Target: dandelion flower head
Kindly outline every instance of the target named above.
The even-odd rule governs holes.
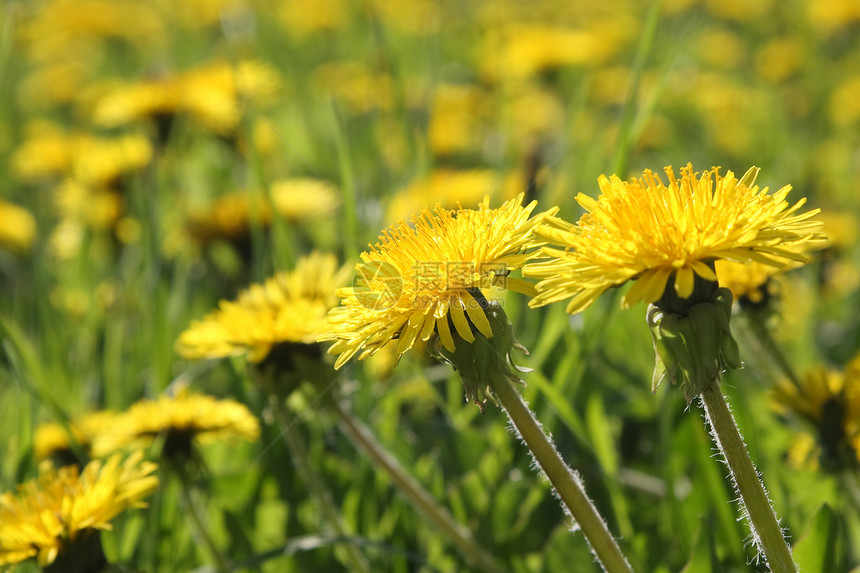
[[[449,211],[437,205],[434,211],[425,210],[383,231],[378,243],[362,254],[353,287],[342,289],[337,293],[343,298],[341,305],[329,312],[330,332],[320,337],[319,341],[335,341],[328,352],[338,355],[336,369],[356,355],[361,359],[373,354],[393,340],[397,340],[397,355],[402,357],[419,339],[426,342],[435,331],[446,349],[453,352],[454,346],[451,324],[459,336],[467,342],[475,341],[473,327],[488,339],[494,336],[478,289],[497,286],[534,295],[533,285],[527,281],[506,276],[508,272],[520,268],[538,253],[530,248],[543,244],[533,236],[534,226],[546,216],[555,214],[558,208],[530,217],[537,203],[521,206],[523,194],[495,209],[489,207],[489,197],[485,197],[476,210],[460,209]]]
[[[631,280],[635,282],[621,302],[625,308],[641,301],[652,303],[661,298],[668,285],[682,300],[691,296],[696,275],[708,281],[718,281],[710,262],[722,259],[743,263],[756,262],[780,268],[792,262],[806,262],[809,258],[797,251],[800,244],[827,240],[820,231],[821,224],[810,220],[819,210],[801,211],[805,198],[791,206],[786,200],[790,185],[772,194],[754,184],[759,169],[751,168],[739,181],[730,170],[724,177],[716,167],[699,175],[689,163],[677,178],[672,168],[667,166],[668,185],[648,169],[642,177],[624,181],[616,176],[598,178],[601,194],[597,200],[579,193],[576,200],[587,211],[575,225],[553,218],[537,232],[559,248],[547,247],[542,250],[550,260],[527,265],[524,275],[541,279],[537,286],[539,294],[530,304],[536,306],[571,298],[566,311],[573,314],[583,310],[606,290]]]
[[[789,414],[802,418],[810,424],[814,437],[804,432],[792,447],[789,457],[800,466],[807,465],[818,466],[814,453],[831,468],[846,463],[854,467],[860,460],[860,356],[856,356],[843,370],[834,370],[821,367],[810,371],[793,383],[785,381],[775,386],[772,393],[772,403],[777,412],[784,415]]]
[[[278,273],[263,284],[255,284],[239,294],[237,301],[221,301],[218,309],[200,320],[192,322],[191,326],[181,334],[176,344],[176,351],[186,359],[220,358],[233,355],[246,354],[250,362],[260,362],[268,355],[273,346],[284,342],[307,344],[315,343],[318,336],[327,330],[326,313],[337,304],[335,290],[346,283],[348,267],[338,267],[336,258],[329,254],[314,253],[299,260],[294,271]]]
[[[153,463],[144,462],[142,452],[138,451],[123,461],[117,453],[105,461],[93,460],[80,473],[77,466],[67,466],[57,470],[48,464],[38,478],[20,486],[16,493],[8,492],[0,494],[0,565],[16,564],[35,557],[42,568],[54,562],[67,543],[71,543],[84,531],[90,529],[111,529],[110,521],[125,509],[145,506],[141,500],[157,489],[158,479],[153,474],[157,466]]]
[[[67,457],[72,451],[71,437],[88,454],[93,442],[100,434],[112,431],[117,414],[111,410],[104,410],[89,413],[69,423],[66,427],[56,422],[43,423],[36,427],[34,434],[34,456],[39,460],[57,457],[60,458]]]
[[[212,396],[193,393],[183,390],[176,396],[160,395],[157,400],[144,399],[134,404],[124,413],[117,417],[114,429],[97,437],[93,445],[94,454],[101,455],[125,448],[139,449],[147,447],[160,437],[165,439],[162,453],[168,456],[190,453],[192,443],[203,444],[219,441],[226,442],[239,439],[255,442],[260,433],[259,420],[241,403],[228,399],[219,400]]]

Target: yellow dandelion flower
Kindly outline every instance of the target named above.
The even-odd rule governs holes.
[[[429,204],[439,203],[443,208],[454,209],[459,204],[467,205],[480,203],[485,196],[507,200],[516,196],[525,183],[525,176],[519,172],[503,175],[491,169],[470,169],[466,170],[436,169],[427,176],[414,181],[396,193],[390,202],[386,211],[387,219],[394,221],[406,219]]]
[[[716,167],[700,175],[688,163],[677,180],[671,167],[665,168],[669,181],[668,187],[648,169],[641,178],[622,181],[616,176],[599,178],[601,196],[596,200],[580,193],[576,200],[587,211],[575,225],[555,218],[538,230],[548,241],[563,248],[543,248],[550,260],[527,265],[524,275],[541,279],[537,286],[539,294],[530,304],[536,306],[571,298],[566,311],[576,313],[586,308],[603,292],[631,280],[635,282],[622,300],[624,308],[641,301],[652,303],[660,299],[668,285],[683,300],[692,294],[696,275],[707,281],[718,281],[709,263],[721,259],[745,263],[756,262],[780,268],[794,261],[804,262],[809,259],[795,250],[805,242],[825,241],[818,222],[809,221],[819,210],[799,212],[805,198],[790,206],[786,199],[790,185],[772,194],[754,184],[759,169],[751,168],[739,181],[730,170],[724,177]]]
[[[73,457],[70,435],[85,452],[89,454],[93,443],[97,436],[105,432],[110,432],[116,419],[116,412],[108,410],[89,413],[69,423],[67,427],[54,422],[41,424],[36,427],[34,434],[34,456],[40,460],[51,458],[58,459],[69,459]]]
[[[719,285],[728,288],[732,293],[734,300],[756,304],[761,303],[771,294],[776,294],[776,286],[772,279],[787,271],[803,266],[803,261],[792,260],[779,267],[754,261],[750,262],[740,262],[721,259],[714,262]],[[833,245],[820,241],[809,241],[787,248],[797,254],[808,255],[810,250]],[[828,238],[832,237],[828,227]]]
[[[523,79],[547,70],[570,66],[596,66],[606,61],[619,50],[631,34],[626,22],[619,20],[593,21],[588,28],[573,28],[554,25],[525,25],[509,26],[500,33],[489,34],[482,63],[482,73],[490,79],[502,78]]]
[[[776,407],[780,413],[793,412],[802,416],[815,424],[821,423],[825,415],[825,405],[833,402],[842,394],[845,384],[844,373],[824,368],[820,368],[810,371],[801,381],[801,386],[797,387],[786,381],[775,387],[773,393],[773,397]]]
[[[755,304],[762,303],[771,292],[768,281],[781,269],[771,266],[758,263],[742,263],[718,259],[715,263],[715,270],[720,286],[727,288],[731,291],[735,301],[743,299]]]
[[[137,451],[123,462],[120,455],[113,455],[107,461],[93,460],[79,473],[77,466],[67,466],[57,470],[48,465],[38,478],[19,487],[17,493],[7,492],[0,495],[0,565],[16,564],[34,557],[42,568],[52,563],[90,530],[111,529],[110,521],[128,508],[145,506],[141,499],[152,493],[158,486],[157,476],[152,475],[156,468],[155,464],[143,461],[142,452]]]
[[[809,372],[795,383],[784,381],[774,387],[772,394],[772,405],[781,414],[792,414],[806,420],[813,430],[818,448],[807,448],[810,454],[817,451],[823,466],[827,469],[842,467],[846,464],[853,465],[860,461],[860,355],[840,371],[820,367]]]
[[[227,62],[210,62],[181,72],[139,82],[116,86],[103,95],[95,105],[93,115],[95,123],[108,127],[120,126],[148,119],[156,120],[162,130],[172,117],[178,114],[186,114],[199,125],[216,133],[226,134],[235,130],[242,116],[243,106],[250,104],[261,105],[271,102],[281,87],[281,80],[275,69],[265,63],[254,60],[243,60],[234,65]]]
[[[14,204],[0,200],[0,249],[4,249],[19,253],[27,252],[34,243],[37,231],[35,219],[27,210]]]
[[[111,87],[96,102],[92,113],[94,122],[98,125],[108,127],[116,127],[125,125],[148,118],[166,121],[179,110],[180,102],[180,91],[172,80],[152,79],[134,83],[122,84]]]
[[[488,110],[491,100],[487,91],[475,85],[444,84],[437,87],[433,94],[428,131],[429,145],[436,155],[445,155],[475,151],[481,147],[487,131]]]
[[[426,210],[383,231],[378,243],[362,254],[355,286],[338,291],[343,303],[329,313],[331,331],[320,337],[319,341],[335,341],[329,352],[338,355],[336,369],[357,354],[360,359],[373,354],[397,338],[397,355],[401,356],[418,340],[427,341],[435,331],[443,346],[453,353],[454,345],[450,323],[463,341],[474,342],[473,327],[488,339],[494,335],[477,289],[499,286],[527,294],[535,292],[530,282],[506,276],[509,272],[520,268],[538,253],[526,250],[543,244],[532,235],[535,225],[547,216],[555,214],[557,207],[530,218],[537,203],[521,206],[523,194],[492,210],[487,196],[476,210],[461,209],[449,211],[437,205],[434,212]]]
[[[221,196],[205,208],[189,208],[188,227],[192,235],[205,242],[217,238],[238,239],[248,235],[252,222],[267,227],[275,216],[291,222],[301,222],[327,216],[337,209],[340,203],[340,195],[327,182],[310,178],[291,178],[272,182],[269,191],[268,201],[260,201],[255,205],[253,196],[246,191],[238,191]]]
[[[66,175],[74,178],[85,184],[98,185],[110,185],[116,183],[123,174],[140,170],[148,164],[152,157],[152,146],[143,135],[129,135],[113,138],[95,136],[83,133],[65,133],[52,129],[37,132],[15,151],[12,161],[13,170],[22,180],[36,180]]]
[[[162,452],[166,457],[187,456],[193,444],[202,445],[218,441],[229,441],[237,439],[256,441],[260,432],[259,421],[243,404],[229,399],[219,400],[212,396],[181,391],[177,396],[160,396],[155,400],[144,399],[136,403],[117,417],[112,431],[103,433],[94,439],[93,450],[96,456],[126,448],[146,448],[161,436],[165,440]]]
[[[280,77],[274,68],[267,64],[256,60],[243,60],[234,65],[228,62],[216,62],[189,70],[180,78],[181,100],[181,111],[187,113],[198,123],[214,132],[222,134],[232,132],[238,126],[244,106],[253,104],[258,106],[271,102],[282,86]]]
[[[350,21],[350,3],[345,0],[320,0],[309,5],[301,2],[286,2],[279,4],[278,15],[281,24],[290,35],[302,38],[306,36],[317,32],[341,29]]]
[[[158,14],[152,6],[132,0],[51,0],[38,7],[34,16],[23,23],[20,33],[25,52],[30,59],[39,62],[49,62],[68,59],[70,55],[98,57],[100,50],[105,50],[100,41],[116,38],[150,49],[164,41],[164,26]],[[128,22],[135,22],[131,27]]]
[[[389,75],[373,71],[362,63],[349,61],[331,61],[322,64],[313,71],[311,83],[323,98],[335,98],[344,105],[346,109],[355,114],[361,114],[376,110],[388,111],[394,106],[395,96],[393,83]]]
[[[336,303],[335,290],[346,283],[348,267],[338,268],[336,257],[328,254],[313,253],[298,261],[294,271],[278,273],[263,284],[256,284],[241,292],[235,302],[221,301],[218,309],[199,321],[193,321],[190,327],[181,334],[176,344],[177,353],[187,359],[219,358],[246,353],[250,362],[261,362],[274,346],[281,343],[311,344],[328,328],[326,314]]]

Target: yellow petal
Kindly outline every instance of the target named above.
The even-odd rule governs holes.
[[[452,318],[455,328],[460,337],[469,342],[474,342],[475,338],[471,330],[471,328],[463,310],[458,300],[454,300],[450,306],[449,313]]]
[[[436,319],[436,326],[439,337],[444,347],[450,352],[455,352],[455,346],[448,322],[448,316],[445,315]]]
[[[682,267],[676,271],[675,278],[675,290],[679,297],[683,299],[689,298],[693,291],[694,287],[694,277],[695,275],[691,267]]]

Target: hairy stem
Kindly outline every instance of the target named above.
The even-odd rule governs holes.
[[[601,516],[586,494],[578,476],[566,464],[508,377],[500,376],[490,380],[490,386],[535,459],[557,492],[563,503],[585,536],[599,564],[609,573],[633,573],[630,566]]]
[[[773,573],[797,573],[797,567],[793,560],[790,549],[780,527],[774,510],[768,498],[762,482],[753,464],[736,424],[718,384],[713,384],[702,392],[701,397],[713,437],[724,456],[736,486],[748,514],[748,520],[753,533],[763,552],[768,565]]]

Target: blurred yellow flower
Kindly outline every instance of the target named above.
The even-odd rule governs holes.
[[[68,61],[53,62],[33,68],[20,82],[17,87],[17,98],[22,107],[29,108],[36,107],[45,108],[60,104],[68,103],[76,98],[81,90],[90,82],[94,73],[92,66],[88,62],[74,60]]]
[[[391,109],[394,103],[394,95],[392,81],[389,75],[373,71],[360,62],[346,61],[329,61],[321,65],[314,70],[311,77],[312,84],[324,99],[334,98],[345,106],[348,111],[357,114],[361,114],[376,110],[386,111]]]
[[[796,439],[790,451],[790,458],[796,465],[821,465],[827,469],[849,466],[854,468],[860,460],[860,354],[841,371],[819,368],[810,371],[795,384],[789,381],[783,381],[774,387],[772,394],[772,403],[779,414],[798,416],[809,424],[814,436]]]
[[[715,260],[715,270],[720,286],[731,290],[734,300],[737,301],[743,298],[753,303],[759,303],[765,300],[766,295],[770,294],[768,283],[772,276],[783,269],[755,262],[745,263],[723,260]]]
[[[221,301],[218,309],[200,320],[192,322],[191,326],[181,334],[176,344],[176,351],[184,358],[193,360],[246,354],[250,362],[259,362],[266,358],[272,348],[281,343],[313,344],[318,336],[327,330],[326,314],[337,302],[335,291],[346,283],[349,267],[338,268],[336,257],[328,254],[314,253],[297,261],[295,271],[277,273],[263,284],[255,284],[240,293],[235,302]]]
[[[498,33],[489,35],[481,62],[482,74],[489,79],[524,79],[544,71],[569,66],[598,67],[616,53],[630,34],[620,19],[608,19],[591,22],[587,27],[576,28],[553,25],[518,25],[506,27]]]
[[[81,57],[84,53],[100,56],[105,47],[101,45],[104,40],[121,39],[139,47],[151,50],[164,40],[164,26],[158,14],[151,5],[133,0],[46,0],[35,10],[32,17],[24,20],[19,33],[24,47],[24,53],[32,60],[39,62],[56,62],[70,57]]]
[[[111,138],[81,133],[65,133],[55,127],[42,125],[34,128],[34,133],[17,148],[12,158],[12,170],[21,180],[30,181],[67,176],[74,178],[83,184],[105,186],[116,184],[124,174],[137,171],[148,165],[152,157],[152,146],[144,136],[132,134]]]
[[[205,208],[189,208],[187,219],[187,226],[192,235],[205,242],[217,238],[237,239],[246,236],[253,223],[267,227],[274,219],[279,218],[296,223],[326,217],[338,208],[341,196],[325,181],[309,178],[291,178],[272,182],[267,198],[255,198],[246,191],[240,191],[221,196]]]
[[[860,5],[854,0],[829,0],[825,1],[817,0],[807,0],[806,4],[809,21],[817,28],[827,33],[829,33],[849,25],[860,20]]]
[[[851,127],[860,120],[860,102],[856,96],[860,87],[860,75],[856,75],[845,79],[830,92],[829,101],[829,116],[832,124],[838,127],[843,128]]]
[[[693,290],[695,274],[712,282],[718,277],[708,264],[720,258],[745,263],[754,261],[780,268],[793,261],[806,261],[807,257],[790,249],[805,242],[823,240],[819,223],[809,221],[819,210],[798,213],[805,199],[790,207],[785,199],[790,189],[787,185],[772,195],[754,184],[759,169],[751,168],[739,181],[730,170],[724,177],[716,167],[699,175],[688,163],[677,180],[671,166],[665,169],[669,182],[668,187],[649,169],[639,178],[623,181],[616,176],[598,178],[601,196],[596,200],[583,194],[576,196],[577,202],[587,211],[575,225],[555,218],[536,232],[558,248],[544,247],[543,254],[551,260],[526,265],[524,276],[542,279],[537,286],[538,294],[530,304],[536,306],[571,298],[566,311],[573,314],[582,311],[606,290],[632,280],[634,284],[621,301],[625,308],[641,301],[652,303],[660,298],[666,288],[673,288],[681,299],[689,298]]]
[[[35,557],[40,567],[47,567],[89,530],[110,529],[112,519],[128,508],[145,506],[141,499],[151,494],[158,486],[157,476],[152,475],[156,468],[155,464],[143,461],[143,455],[139,450],[123,461],[119,455],[112,456],[107,461],[93,460],[79,473],[78,466],[67,466],[57,470],[51,467],[42,470],[38,478],[20,486],[17,493],[7,492],[0,495],[0,565],[16,564]]]
[[[428,130],[429,145],[436,155],[445,155],[480,150],[486,135],[486,125],[488,118],[488,105],[491,100],[490,95],[483,89],[475,85],[442,84],[436,87],[432,97]]]
[[[122,449],[137,449],[149,447],[158,437],[164,440],[162,454],[166,457],[187,457],[191,452],[192,446],[216,442],[226,442],[239,439],[255,442],[260,432],[258,419],[241,403],[228,399],[219,400],[212,396],[192,393],[184,390],[175,396],[160,395],[156,400],[143,399],[134,404],[125,412],[118,415],[110,432],[100,433],[93,442],[93,454],[100,456]]]
[[[346,0],[319,0],[309,3],[298,0],[287,0],[279,4],[278,14],[280,22],[291,35],[301,37],[317,32],[341,29],[349,23],[351,3]]]
[[[93,117],[95,123],[107,127],[115,127],[145,120],[155,120],[157,124],[163,124],[178,114],[186,114],[199,125],[213,132],[224,135],[234,132],[238,126],[245,107],[250,105],[261,106],[271,103],[281,88],[280,76],[275,69],[268,64],[257,60],[243,60],[234,65],[228,62],[211,62],[194,67],[173,75],[116,86],[107,92],[95,105]],[[159,129],[164,129],[164,125],[159,125]]]
[[[779,37],[771,40],[764,44],[758,51],[756,55],[756,70],[759,76],[768,81],[775,83],[783,81],[799,70],[807,55],[807,48],[799,42],[798,38],[788,37]]]
[[[489,208],[489,197],[485,197],[476,210],[460,209],[449,211],[438,205],[433,212],[426,210],[383,231],[377,244],[362,254],[353,287],[339,290],[342,304],[329,312],[330,330],[319,341],[335,341],[328,352],[338,355],[336,369],[356,355],[361,359],[374,354],[390,342],[397,340],[397,356],[401,356],[419,340],[426,342],[435,331],[445,349],[454,352],[451,324],[462,339],[472,343],[475,339],[473,328],[489,339],[493,334],[478,289],[497,286],[529,294],[535,293],[530,282],[506,276],[510,271],[518,269],[538,253],[527,250],[542,245],[533,235],[534,226],[545,217],[557,213],[557,207],[530,218],[537,202],[523,208],[521,194],[496,209]]]
[[[68,459],[73,458],[73,451],[70,433],[77,445],[81,447],[84,453],[90,454],[93,441],[102,433],[112,431],[117,414],[111,410],[90,413],[70,422],[67,427],[55,422],[41,424],[36,427],[34,434],[34,457],[39,460],[52,458],[59,459]]]
[[[390,201],[386,210],[386,220],[395,221],[406,219],[423,209],[429,204],[439,203],[444,209],[454,209],[460,204],[465,205],[478,204],[486,196],[496,199],[508,200],[516,196],[524,187],[526,183],[523,174],[517,172],[505,175],[489,169],[472,169],[466,170],[438,169],[433,171],[425,177],[416,180],[397,192]]]
[[[711,69],[733,70],[743,63],[748,48],[738,34],[721,29],[713,29],[705,31],[699,35],[695,44],[696,55],[701,62]]]
[[[37,233],[37,228],[35,219],[29,211],[12,203],[7,202],[0,199],[0,248],[17,253],[23,253],[29,251],[33,244]]]

